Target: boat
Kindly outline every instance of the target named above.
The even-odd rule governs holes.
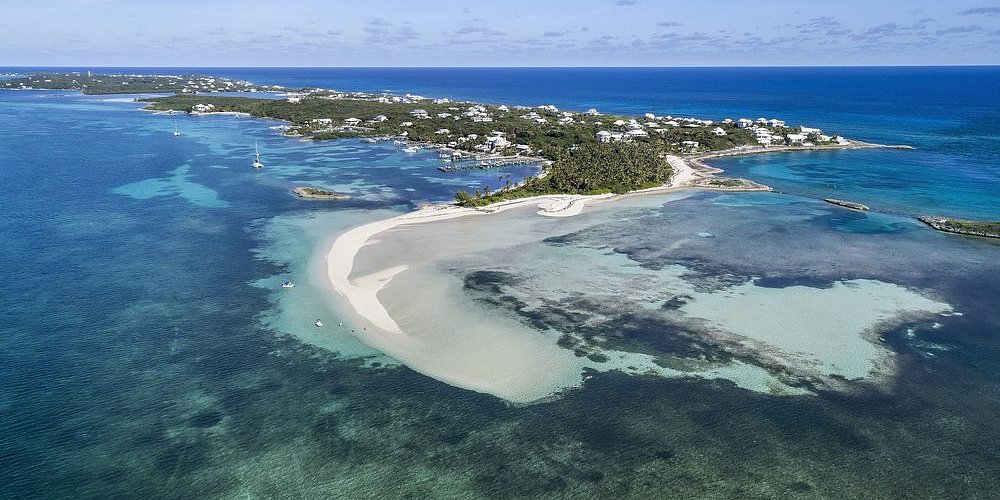
[[[322,327],[323,325],[321,319],[316,319],[315,323],[314,323],[316,327]]]
[[[419,149],[416,147],[411,146],[403,149],[404,152],[412,154],[418,152]]]
[[[256,143],[255,144],[255,159],[253,163],[252,162],[252,167],[255,169],[259,169],[264,167],[264,165],[260,160],[260,154],[259,149]]]
[[[173,131],[173,135],[176,137],[181,135],[181,134],[178,127],[177,126],[176,122],[175,124],[175,130]]]
[[[293,282],[289,281],[286,281],[281,284],[282,289],[283,288],[291,288],[295,287],[295,284]]]

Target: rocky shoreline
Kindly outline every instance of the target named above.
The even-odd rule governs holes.
[[[295,195],[301,198],[313,200],[327,201],[346,200],[351,198],[350,195],[335,192],[307,186],[294,187],[292,191]]]
[[[1000,238],[1000,221],[976,221],[956,219],[951,219],[939,216],[922,216],[917,219],[938,231],[964,235],[988,238]]]

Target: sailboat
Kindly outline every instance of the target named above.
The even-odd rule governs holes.
[[[256,143],[255,144],[255,159],[252,165],[253,169],[259,169],[264,167],[264,165],[260,160],[260,154],[259,149]]]
[[[177,125],[175,121],[175,129],[173,133],[174,136],[176,137],[181,135],[181,134]]]

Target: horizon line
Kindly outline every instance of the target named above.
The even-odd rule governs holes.
[[[981,64],[867,64],[845,65],[692,65],[662,66],[634,65],[612,66],[578,66],[574,65],[554,66],[535,65],[525,66],[441,66],[431,65],[427,66],[409,65],[365,66],[279,66],[187,65],[113,65],[105,64],[89,65],[85,64],[73,65],[6,65],[0,64],[0,68],[136,68],[195,68],[218,69],[729,69],[810,68],[917,68],[964,67],[969,68],[992,67],[1000,67],[1000,63],[985,63]]]

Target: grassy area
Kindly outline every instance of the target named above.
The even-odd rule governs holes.
[[[223,78],[194,75],[113,75],[101,74],[93,75],[74,71],[73,73],[48,73],[31,75],[0,82],[0,89],[35,89],[78,90],[85,94],[104,94],[208,92],[217,91],[256,91],[266,89],[244,81],[239,81]]]

